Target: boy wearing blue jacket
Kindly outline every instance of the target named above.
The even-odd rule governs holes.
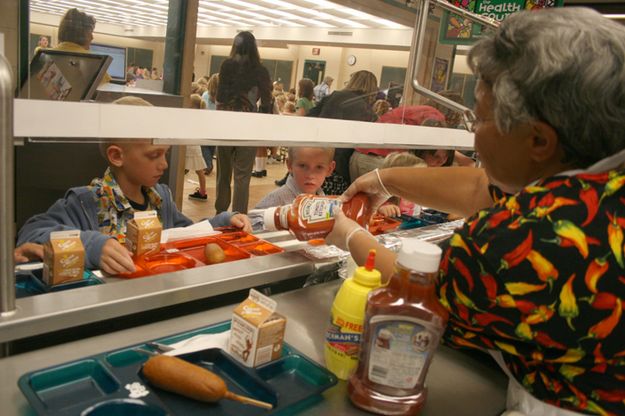
[[[121,143],[106,143],[101,147],[109,165],[102,178],[96,178],[87,186],[71,188],[64,197],[53,204],[46,213],[36,215],[29,219],[19,231],[15,259],[37,257],[41,252],[37,246],[28,243],[43,243],[48,241],[51,232],[74,229],[81,229],[81,240],[85,248],[85,267],[93,269],[98,268],[111,275],[136,271],[130,254],[124,246],[127,222],[133,218],[135,211],[156,210],[164,229],[188,226],[194,222],[177,210],[169,188],[158,182],[168,166],[166,158],[170,145],[154,145],[143,142]],[[232,225],[251,233],[251,223],[246,215],[223,212],[209,220],[213,227]],[[138,97],[125,97],[114,102],[118,104],[151,105]]]

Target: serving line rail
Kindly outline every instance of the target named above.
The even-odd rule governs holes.
[[[61,102],[27,99],[14,99],[14,137],[20,141],[25,137],[37,141],[66,142],[99,142],[108,139],[151,139],[157,144],[185,145],[211,144],[237,146],[312,146],[398,148],[451,148],[461,150],[473,149],[473,135],[463,130],[449,128],[429,127],[305,117],[285,117],[278,115],[224,111],[195,111],[179,108],[129,106],[84,102]],[[67,114],[72,114],[73,119],[79,119],[82,123],[66,123]],[[33,123],[32,119],[45,119],[47,123]]]
[[[0,371],[5,381],[0,387],[0,402],[4,406],[3,413],[20,416],[31,415],[33,411],[17,387],[17,380],[22,374],[35,370],[88,356],[203,327],[230,319],[235,305],[231,305],[207,311],[59,345],[0,359]],[[497,416],[504,410],[507,380],[504,374],[495,366],[489,363],[490,357],[486,355],[477,358],[446,347],[440,347],[436,354],[427,379],[429,392],[423,416],[453,415],[458,416]],[[336,281],[281,294],[273,297],[278,303],[278,311],[287,317],[286,342],[323,366],[323,339],[325,330],[330,318],[331,303],[340,283]],[[349,404],[346,382],[340,382],[325,392],[322,400],[298,414],[305,415],[368,415]]]

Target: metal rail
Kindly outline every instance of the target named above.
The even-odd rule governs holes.
[[[0,316],[12,315],[15,311],[15,296],[14,263],[13,255],[14,245],[14,162],[13,135],[13,93],[14,89],[12,72],[8,60],[0,53],[0,177],[2,182],[0,186]]]
[[[451,4],[444,0],[421,0],[413,34],[411,53],[412,63],[411,69],[412,79],[412,88],[418,93],[431,99],[452,110],[463,114],[466,126],[468,115],[472,112],[469,108],[442,96],[426,88],[419,83],[418,78],[418,74],[421,68],[422,57],[420,51],[422,50],[430,3],[431,2],[436,6],[467,18],[474,22],[494,28],[500,27],[496,20],[476,14]]]

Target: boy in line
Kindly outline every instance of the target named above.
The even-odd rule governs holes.
[[[311,147],[293,147],[288,149],[287,167],[290,174],[287,179],[284,185],[265,196],[255,207],[255,209],[261,209],[289,204],[301,193],[324,195],[321,188],[327,176],[331,175],[335,167],[333,148]]]
[[[32,259],[32,254],[38,252],[31,243],[41,244],[49,240],[50,232],[75,229],[81,229],[81,239],[85,249],[85,267],[92,269],[100,269],[111,275],[134,272],[135,268],[130,254],[124,245],[126,236],[126,224],[133,218],[135,211],[156,210],[164,229],[188,226],[194,222],[177,210],[169,188],[165,185],[158,183],[168,166],[166,158],[170,145],[154,145],[144,142],[115,142],[101,144],[101,150],[109,165],[102,178],[95,178],[89,186],[70,188],[64,197],[53,204],[46,213],[35,215],[26,222],[18,234],[17,246],[14,256],[17,261],[20,256]],[[232,225],[251,233],[251,224],[247,215],[224,212],[209,220],[213,227]],[[150,106],[151,104],[138,97],[124,97],[113,102],[119,104]]]

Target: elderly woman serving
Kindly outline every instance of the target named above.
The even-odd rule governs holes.
[[[506,19],[495,33],[479,41],[469,53],[469,64],[479,80],[475,89],[476,101],[472,129],[483,168],[400,168],[375,171],[356,180],[342,198],[348,199],[358,192],[367,192],[375,206],[393,194],[433,208],[469,217],[464,225],[448,241],[437,284],[439,299],[451,313],[445,341],[451,345],[490,351],[510,375],[508,407],[533,415],[602,414],[625,414],[625,320],[622,316],[625,288],[625,28],[588,9],[570,8],[518,13]],[[349,249],[358,263],[362,263],[369,248],[378,247],[378,266],[386,277],[392,272],[394,254],[379,247],[373,238],[338,211],[334,231],[327,237],[330,242]]]

